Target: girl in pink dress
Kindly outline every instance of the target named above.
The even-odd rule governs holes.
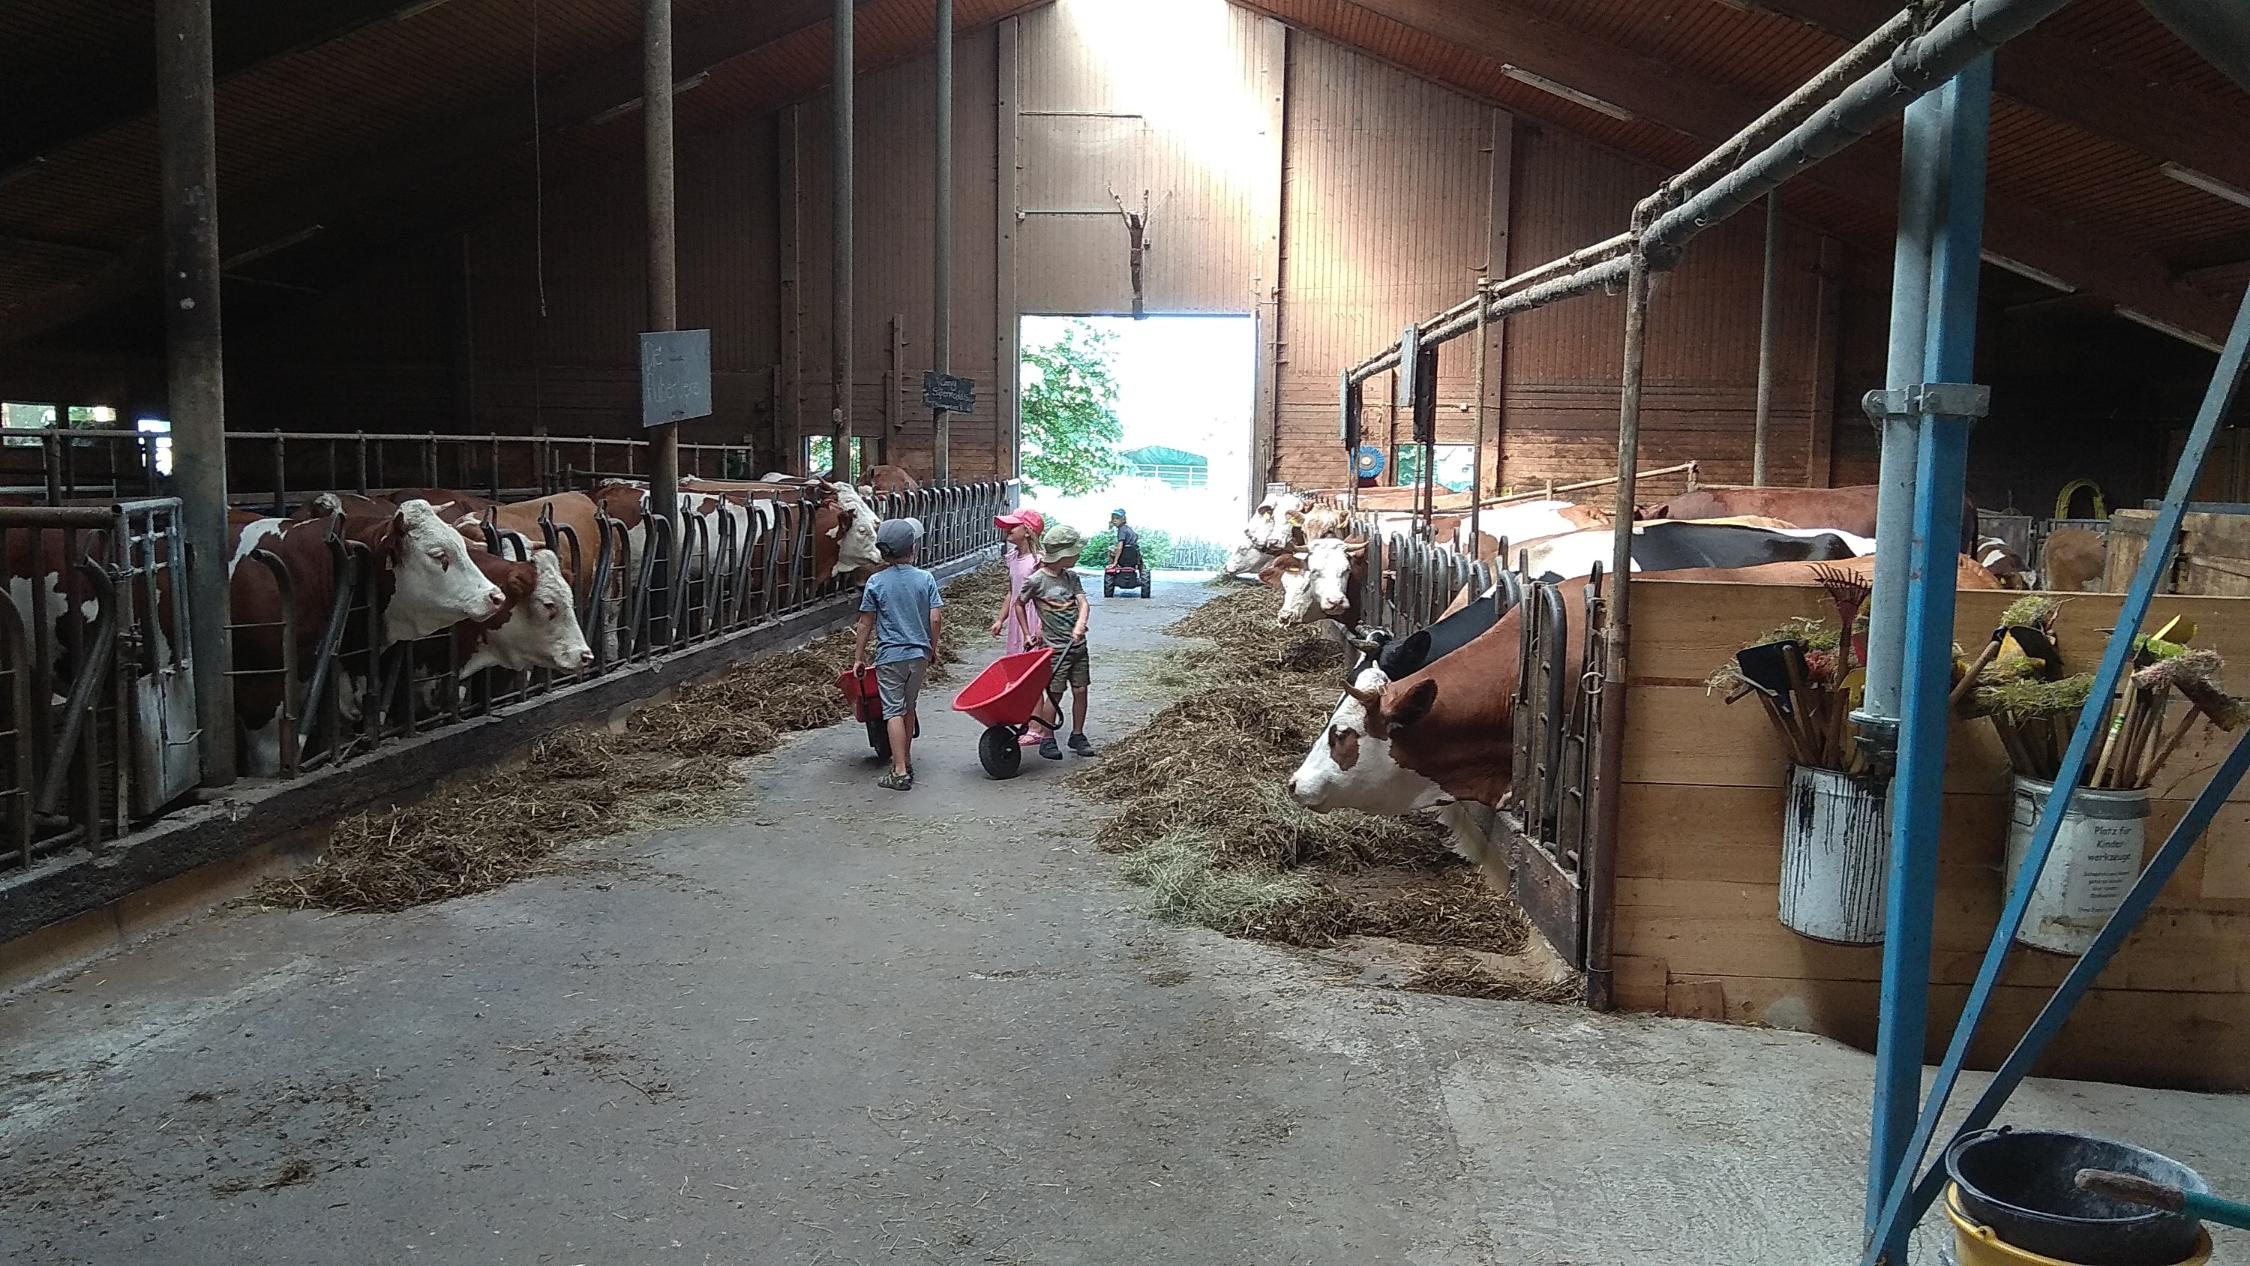
[[[1005,637],[1002,653],[1015,654],[1043,645],[1038,616],[1020,597],[1024,584],[1039,566],[1038,545],[1046,527],[1044,517],[1036,510],[1022,509],[995,517],[995,523],[1008,543],[1005,558],[1010,579],[1008,594],[1003,597],[1000,612],[988,630],[993,637]],[[1039,735],[1028,729],[1020,742],[1025,746],[1034,746],[1041,740]]]

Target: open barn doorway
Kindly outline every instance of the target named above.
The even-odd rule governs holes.
[[[1107,552],[1106,528],[1111,510],[1123,508],[1140,534],[1144,556],[1156,568],[1211,570],[1222,564],[1248,511],[1257,345],[1255,320],[1248,315],[1112,317],[1026,315],[1020,328],[1021,460],[1025,502],[1054,523],[1068,523],[1087,536],[1086,566],[1094,566]]]

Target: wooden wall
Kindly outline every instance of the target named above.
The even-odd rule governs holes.
[[[1799,937],[1777,922],[1779,847],[1786,758],[1763,713],[1748,703],[1725,707],[1699,684],[1731,652],[1792,615],[1834,614],[1817,589],[1670,581],[1637,582],[1613,948],[1617,997],[1625,1008],[1818,1032],[1871,1050],[1876,1030],[1880,947],[1838,947]],[[2066,1028],[2039,1070],[2044,1075],[2228,1091],[2250,1089],[2250,939],[2250,791],[2242,791],[2222,814]],[[2005,762],[1988,722],[1962,722],[1952,729],[1935,941],[1930,1059],[1940,1056],[1997,918],[2008,804]],[[2070,964],[2061,955],[2016,949],[1971,1058],[1988,1069],[2002,1057]],[[2197,640],[2238,663],[2250,662],[2250,602],[2222,598],[2162,599],[2152,620],[2187,612],[2202,630]],[[2147,829],[2153,852],[2223,749],[2206,729],[2174,756]],[[2092,663],[2116,611],[2114,598],[2086,597],[2065,603],[2061,623],[2065,656]],[[1958,641],[1980,644],[2013,594],[1961,593]]]

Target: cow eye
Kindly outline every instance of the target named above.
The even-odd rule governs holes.
[[[549,618],[558,618],[560,613],[558,604],[550,600],[542,603],[543,610]]]
[[[426,551],[428,557],[437,562],[443,567],[449,566],[449,558],[447,552],[441,547],[432,547]]]

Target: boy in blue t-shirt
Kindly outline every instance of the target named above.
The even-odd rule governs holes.
[[[853,664],[854,672],[866,669],[871,636],[877,645],[874,667],[891,749],[892,770],[877,782],[884,789],[904,791],[912,788],[911,742],[917,723],[916,702],[937,649],[943,598],[931,573],[912,564],[922,525],[912,518],[884,521],[876,531],[876,548],[888,564],[865,583],[861,599]]]

